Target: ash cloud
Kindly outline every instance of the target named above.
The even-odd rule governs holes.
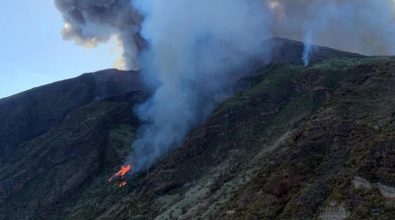
[[[287,38],[306,42],[305,54],[301,55],[304,63],[308,63],[308,57],[312,55],[312,43],[367,55],[387,55],[395,53],[394,39],[395,29],[394,25],[395,21],[395,4],[393,0],[282,0],[259,0],[268,6],[260,12],[267,13],[266,8],[270,9],[272,25],[266,26],[271,31],[271,36]],[[142,5],[138,1],[128,0],[55,0],[55,4],[64,17],[65,23],[63,34],[64,38],[72,40],[82,45],[91,47],[108,40],[113,36],[117,39],[123,52],[122,63],[126,69],[139,70],[138,55],[144,44],[140,34],[142,20],[141,9],[138,13],[134,6]],[[159,5],[166,4],[178,7],[172,0],[163,1],[165,3],[154,3]],[[152,0],[146,0],[151,4]],[[246,4],[242,0],[241,4]]]
[[[100,43],[108,41],[112,37],[116,37],[123,52],[121,63],[125,69],[137,70],[139,67],[137,55],[139,48],[143,44],[139,35],[141,18],[132,6],[131,0],[55,0],[55,5],[61,13],[65,22],[63,32],[62,32],[64,39],[73,40],[77,43],[87,47],[93,47]]]
[[[262,42],[271,37],[268,27],[270,23],[270,12],[262,0],[167,0],[137,0],[133,2],[143,16],[150,17],[142,23],[142,35],[149,45],[142,58],[142,70],[149,84],[154,86],[155,93],[147,102],[137,108],[136,112],[144,122],[144,126],[140,129],[139,138],[133,143],[134,153],[130,159],[134,166],[134,172],[149,168],[158,158],[180,144],[189,130],[202,122],[228,94],[229,87],[246,72],[245,68],[252,59],[264,59],[268,50]]]

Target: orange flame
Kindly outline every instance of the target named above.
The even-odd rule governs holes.
[[[124,179],[126,175],[130,172],[132,168],[131,164],[127,164],[127,165],[122,166],[119,171],[110,178],[109,179],[109,180],[107,181],[112,182],[113,179],[119,177],[120,180],[119,181],[117,185],[120,187],[123,187],[127,185],[127,183]]]

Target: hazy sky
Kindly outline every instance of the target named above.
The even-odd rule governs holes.
[[[3,1],[0,5],[0,98],[5,97],[37,86],[64,79],[74,77],[86,72],[91,72],[102,69],[108,68],[112,68],[114,60],[118,58],[117,50],[114,42],[92,49],[83,48],[69,41],[62,40],[61,32],[63,25],[62,19],[52,0],[13,0],[11,1]]]

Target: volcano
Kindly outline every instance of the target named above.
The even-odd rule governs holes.
[[[303,43],[277,38],[271,40],[273,56],[270,63],[258,63],[253,73],[247,74],[234,85],[238,92],[224,101],[204,123],[190,131],[182,145],[161,158],[149,170],[131,175],[132,165],[127,164],[119,169],[128,155],[140,123],[132,111],[133,107],[147,99],[151,91],[142,85],[139,73],[130,71],[105,70],[40,87],[0,100],[0,219],[255,219],[337,219],[391,219],[395,214],[393,202],[395,187],[394,163],[395,157],[395,59],[391,57],[369,57],[317,46],[310,66],[304,67],[301,60]],[[118,180],[117,184],[108,184],[109,178],[113,181]]]

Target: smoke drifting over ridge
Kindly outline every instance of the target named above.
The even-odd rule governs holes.
[[[116,37],[122,50],[123,54],[120,60],[124,69],[128,69],[135,70],[139,69],[138,58],[137,60],[138,49],[142,43],[139,34],[141,18],[133,8],[130,0],[55,0],[55,5],[62,14],[65,21],[63,32],[63,37],[69,40],[73,40],[77,43],[87,47],[93,47],[100,43],[108,41],[112,37]]]
[[[395,54],[395,4],[393,0],[270,0],[270,6],[274,12],[273,17],[273,36],[283,37],[303,41],[305,40],[309,30],[312,37],[311,43],[335,48],[347,51],[360,53],[368,55],[391,55]]]
[[[311,37],[311,43],[327,46],[348,51],[361,53],[369,55],[382,55],[395,54],[395,41],[394,37],[395,31],[395,4],[393,0],[301,0],[259,0],[267,6],[261,10],[263,14],[268,7],[271,11],[271,24],[266,27],[270,30],[272,36],[288,38],[303,41]],[[143,43],[139,35],[142,19],[133,6],[132,0],[55,0],[55,4],[64,17],[65,23],[63,33],[64,39],[71,39],[84,46],[94,46],[109,39],[114,36],[118,39],[123,52],[123,59],[125,68],[135,70],[139,69],[138,58],[138,49]],[[160,4],[176,5],[170,0]],[[308,25],[310,32],[305,32]]]
[[[66,22],[64,33],[65,39],[72,39],[80,43],[90,45],[106,41],[112,36],[118,37],[126,53],[124,57],[130,68],[138,68],[137,56],[147,84],[154,90],[153,95],[148,101],[137,108],[136,112],[145,124],[140,128],[138,138],[133,144],[134,152],[129,159],[134,165],[134,173],[150,167],[156,159],[181,143],[187,132],[206,118],[227,93],[230,85],[239,78],[250,60],[264,57],[270,55],[270,45],[263,45],[264,41],[272,37],[281,37],[304,41],[306,50],[300,55],[305,65],[309,64],[310,57],[314,55],[314,44],[371,55],[376,54],[395,54],[395,4],[393,0],[209,0],[54,0],[63,15]],[[135,45],[142,45],[140,35],[148,45],[143,51]]]
[[[370,55],[384,55],[395,54],[395,41],[394,37],[395,31],[395,4],[393,0],[284,0],[256,0],[267,6],[261,8],[263,14],[269,7],[271,24],[266,26],[272,37],[281,37],[317,44],[343,50]],[[118,39],[119,45],[123,52],[123,62],[126,69],[139,70],[138,53],[144,43],[139,35],[142,18],[133,5],[133,0],[55,0],[55,4],[64,17],[65,23],[63,34],[64,38],[73,40],[82,45],[91,47],[108,40],[113,36]],[[163,4],[167,4],[177,7],[172,0],[164,0]],[[311,53],[306,53],[304,58],[308,57]],[[227,7],[225,2],[223,7]]]
[[[131,160],[134,165],[134,172],[147,168],[159,157],[181,143],[189,130],[204,120],[227,94],[227,88],[233,84],[239,77],[251,59],[263,58],[267,50],[262,43],[271,36],[267,28],[270,20],[269,11],[265,11],[265,4],[259,0],[171,0],[167,1],[159,0],[135,0],[135,5],[144,16],[149,17],[142,25],[142,35],[148,42],[149,48],[142,57],[143,71],[150,84],[156,87],[153,97],[138,108],[137,113],[146,125],[140,129],[139,138],[133,143],[134,151]]]

